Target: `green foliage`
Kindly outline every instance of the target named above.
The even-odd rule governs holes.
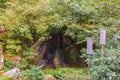
[[[104,53],[104,57],[102,59],[101,54],[102,53],[101,50],[95,50],[95,52],[92,56],[91,59],[92,57],[91,61],[91,65],[92,65],[91,69],[91,73],[93,76],[95,80],[103,79],[104,80],[119,80],[120,76],[120,66],[119,68],[120,64],[119,60],[120,62],[120,57],[119,50],[117,49],[105,49]]]
[[[11,78],[9,78],[5,76],[1,76],[0,79],[1,80],[14,80]]]
[[[4,70],[7,71],[13,68],[13,65],[11,60],[9,58],[6,62],[5,60],[4,66],[5,66]]]
[[[119,80],[120,76],[120,66],[119,68],[120,64],[120,57],[119,50],[120,46],[119,41],[120,40],[119,37],[120,31],[119,33],[119,28],[110,28],[105,30],[107,30],[107,37],[106,44],[104,50],[104,57],[101,56],[102,54],[101,48],[99,42],[99,38],[96,36],[99,36],[99,30],[96,31],[98,31],[94,36],[97,38],[94,41],[94,43],[96,47],[95,51],[94,49],[92,56],[91,54],[91,75],[93,76],[94,80]],[[87,57],[86,52],[84,48],[82,51],[84,53],[85,53],[82,57],[88,58]]]
[[[6,9],[2,8],[0,18],[1,16],[0,25],[3,25],[4,23],[5,27],[11,32],[8,32],[8,38],[2,43],[5,43],[6,49],[8,49],[10,53],[17,53],[21,51],[21,52],[31,47],[35,41],[36,42],[39,38],[41,40],[45,39],[46,35],[48,38],[50,35],[50,33],[56,32],[61,29],[61,28],[66,26],[67,27],[66,34],[71,36],[76,42],[77,44],[80,43],[84,42],[87,40],[85,38],[89,36],[93,36],[96,31],[95,32],[96,28],[98,29],[102,27],[107,27],[111,26],[113,27],[117,27],[116,25],[118,21],[120,16],[118,15],[119,11],[119,8],[118,1],[108,0],[104,1],[98,0],[100,1],[92,0],[88,1],[80,0],[82,1],[76,0],[58,0],[36,1],[38,0],[32,1],[34,0],[29,1],[25,0],[27,1],[22,0],[24,1],[10,1],[5,3],[6,7]],[[19,41],[19,43],[17,42],[15,41]],[[13,43],[15,44],[10,44]],[[16,50],[15,48],[16,46]]]
[[[29,68],[30,65],[28,61],[24,58],[23,58],[20,65],[19,63],[17,66],[20,70],[24,70]]]
[[[5,6],[6,8],[5,3],[8,1],[10,0],[0,0],[0,7],[5,8]]]
[[[40,68],[41,67],[34,67],[30,70],[24,70],[21,74],[24,78],[25,76],[29,77],[30,80],[43,80],[44,76],[43,77],[43,73]]]
[[[72,68],[59,68],[59,69],[52,71],[54,70],[45,70],[45,74],[49,74],[54,75],[55,78],[61,80],[65,80],[63,79],[67,80],[71,80],[69,79],[76,80],[82,80],[80,79],[85,80],[89,80],[87,79],[92,80],[92,77],[89,75],[87,75],[87,69],[83,68],[85,69],[80,68],[82,69]]]
[[[28,48],[30,49],[25,49],[22,54],[22,59],[20,64],[17,64],[17,67],[21,69],[22,70],[23,70],[27,69],[31,67],[31,65],[35,65],[34,60],[34,52],[33,48]]]
[[[50,37],[52,32],[53,33],[60,31],[63,27],[67,27],[67,29],[64,34],[70,35],[74,40],[77,44],[85,42],[87,37],[91,36],[95,38],[94,41],[96,48],[100,48],[99,41],[99,29],[104,27],[107,31],[107,37],[106,52],[104,60],[104,66],[101,66],[100,64],[102,60],[100,57],[100,52],[99,50],[95,52],[96,56],[93,56],[93,60],[99,59],[95,62],[91,63],[95,65],[93,68],[93,72],[97,73],[98,77],[101,76],[103,79],[107,77],[107,80],[109,75],[114,74],[114,71],[109,68],[110,65],[119,65],[117,61],[117,57],[119,59],[118,55],[119,47],[120,47],[119,40],[120,36],[119,35],[120,33],[118,24],[120,17],[119,15],[120,11],[119,0],[67,0],[17,0],[0,0],[0,26],[3,25],[8,29],[7,36],[8,37],[4,36],[7,34],[0,35],[1,40],[2,39],[1,43],[4,45],[4,50],[11,54],[16,54],[21,53],[24,57],[25,59],[22,64],[22,69],[28,67],[26,66],[30,66],[29,63],[32,63],[34,57],[33,56],[33,49],[30,48],[34,45],[33,44],[39,39],[44,41],[45,37]],[[115,75],[118,74],[118,68],[115,68]],[[6,61],[5,65],[8,67],[9,62],[7,63]],[[103,76],[101,70],[104,70],[104,74]],[[99,71],[96,72],[96,68],[97,66]],[[112,58],[110,61],[106,59]],[[112,56],[112,51],[114,54],[114,56]],[[59,71],[55,73],[57,74],[58,73],[59,75]],[[114,61],[113,57],[116,57]],[[30,70],[29,70],[25,72],[30,72]],[[96,78],[94,74],[92,75]],[[115,77],[116,76],[112,76],[112,78]],[[60,69],[60,73],[61,75],[61,71]],[[112,59],[113,62],[111,62]],[[112,74],[107,74],[110,73]],[[34,74],[29,74],[32,75]]]
[[[21,51],[21,44],[20,46],[21,42],[19,40],[7,39],[5,44],[3,45],[6,45],[6,49],[8,53],[12,54],[16,54],[17,52]]]
[[[35,63],[34,62],[34,52],[33,48],[28,48],[30,49],[25,49],[27,50],[23,51],[23,55],[26,60],[31,64]]]

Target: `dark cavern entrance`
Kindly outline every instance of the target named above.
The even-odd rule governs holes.
[[[59,32],[53,33],[50,34],[51,38],[50,39],[46,39],[42,41],[38,41],[36,44],[35,55],[35,63],[40,66],[47,67],[53,67],[57,68],[61,66],[76,67],[85,67],[86,63],[85,65],[84,59],[80,57],[81,55],[80,49],[86,46],[85,45],[85,44],[81,46],[81,44],[77,45],[75,43],[73,39],[69,36],[64,34],[64,32],[60,31]]]

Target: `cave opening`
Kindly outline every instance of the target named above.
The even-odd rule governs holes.
[[[76,67],[85,67],[86,65],[85,61],[84,59],[80,57],[82,53],[80,51],[84,46],[85,48],[86,43],[79,44],[75,44],[75,42],[69,35],[65,35],[64,31],[62,30],[64,29],[59,30],[61,31],[53,32],[50,34],[51,38],[46,40],[46,39],[42,41],[39,41],[35,44],[37,44],[35,51],[35,61],[36,65],[42,66],[45,67],[52,67],[57,68],[61,66]]]

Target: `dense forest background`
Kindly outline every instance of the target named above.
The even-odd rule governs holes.
[[[10,67],[10,57],[13,57],[18,56],[22,57],[22,62],[19,66],[20,70],[24,70],[27,68],[31,69],[31,66],[34,65],[35,48],[37,48],[33,46],[35,45],[37,41],[43,41],[51,39],[53,36],[50,34],[57,33],[63,30],[64,34],[64,35],[68,35],[73,40],[75,45],[79,45],[80,46],[79,51],[80,55],[76,55],[85,59],[87,58],[85,46],[82,45],[86,45],[86,38],[89,37],[93,37],[94,41],[94,48],[91,63],[93,66],[91,69],[91,73],[95,80],[101,80],[99,79],[108,80],[117,80],[120,76],[120,55],[119,51],[120,45],[119,43],[120,39],[120,1],[118,0],[0,0],[0,43],[3,47],[5,56],[6,56],[5,61],[5,71],[7,71],[12,68],[12,64]],[[105,57],[101,59],[100,55],[101,53],[101,48],[99,42],[99,32],[101,28],[104,28],[107,32],[106,43],[104,51],[105,53]],[[101,62],[102,60],[102,64],[101,66]],[[33,80],[35,79],[30,79]]]

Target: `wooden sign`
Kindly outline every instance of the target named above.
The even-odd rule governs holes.
[[[93,44],[93,38],[92,37],[88,37],[87,40],[87,54],[92,54]]]
[[[101,29],[100,32],[100,43],[101,45],[105,45],[106,41],[106,30],[105,29]]]

